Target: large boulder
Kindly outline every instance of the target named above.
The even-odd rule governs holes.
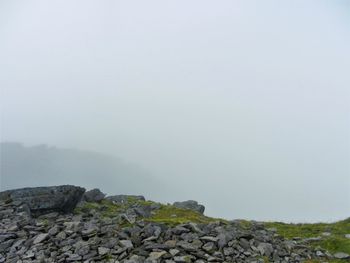
[[[197,201],[192,200],[188,200],[188,201],[179,202],[175,202],[172,204],[176,207],[184,209],[189,209],[198,212],[202,214],[204,213],[205,207],[197,202]]]
[[[105,195],[105,194],[100,191],[100,190],[96,188],[91,190],[90,190],[84,193],[82,200],[88,202],[100,202],[104,199]]]
[[[69,185],[60,185],[62,186],[42,187],[24,188],[20,189],[10,190],[0,192],[0,200],[7,202],[11,202],[19,205],[23,204],[27,205],[32,215],[36,216],[47,213],[51,212],[55,212],[66,213],[73,211],[77,204],[81,199],[86,189],[80,187]]]

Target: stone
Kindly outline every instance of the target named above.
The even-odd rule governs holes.
[[[40,234],[34,238],[33,243],[34,244],[38,244],[42,242],[48,238],[49,234],[47,233],[44,233]]]
[[[119,241],[122,246],[127,249],[130,249],[134,247],[132,242],[129,240],[121,240]]]
[[[60,185],[62,186],[42,187],[24,188],[20,189],[10,190],[0,192],[0,200],[10,200],[13,202],[19,202],[24,203],[28,206],[30,211],[34,216],[38,216],[42,214],[53,212],[57,212],[64,213],[72,212],[76,205],[80,200],[86,189],[80,187],[69,185]]]
[[[115,203],[118,203],[123,204],[127,203],[131,200],[134,200],[145,201],[145,200],[144,196],[138,195],[115,195],[111,196],[107,196],[106,199],[111,201]]]
[[[104,255],[108,254],[110,251],[110,249],[105,247],[98,247],[98,254],[103,256]]]
[[[177,249],[170,249],[169,252],[172,256],[175,256],[181,252]]]
[[[350,259],[350,255],[346,253],[342,252],[338,252],[334,254],[334,256],[333,254],[334,258],[339,259]]]
[[[154,251],[156,252],[151,252],[149,255],[148,259],[153,260],[157,260],[161,258],[162,257],[168,253],[165,251]]]
[[[205,243],[202,247],[202,249],[209,253],[211,253],[215,251],[216,250],[216,246],[214,242],[207,242],[209,243]]]
[[[218,240],[218,238],[216,237],[208,236],[204,236],[199,238],[204,241],[206,241],[217,242]]]
[[[146,211],[136,212],[135,208],[143,206],[143,202],[134,202],[135,199],[124,198],[125,203],[116,205],[116,211],[110,210],[109,204],[101,203],[87,204],[84,200],[87,209],[78,209],[72,214],[55,212],[43,214],[37,217],[30,217],[28,213],[19,207],[23,205],[23,201],[0,200],[0,262],[18,263],[37,262],[57,263],[70,262],[80,262],[91,263],[95,262],[132,263],[158,263],[162,262],[173,263],[203,263],[207,262],[224,263],[232,262],[243,263],[263,263],[263,257],[272,262],[306,262],[310,260],[318,260],[325,261],[338,258],[345,262],[349,260],[349,255],[341,252],[331,255],[322,246],[318,247],[308,243],[306,239],[285,239],[273,231],[266,230],[264,223],[252,221],[246,226],[236,220],[227,224],[219,221],[208,223],[185,223],[174,226],[159,222],[149,222],[142,215],[147,215]],[[124,225],[126,222],[121,219],[122,214],[134,216],[135,223]]]
[[[75,254],[70,254],[68,258],[66,260],[69,262],[74,262],[79,261],[83,258],[79,255]]]
[[[345,234],[345,238],[350,239],[350,234]]]
[[[59,227],[57,225],[53,226],[53,227],[49,229],[48,234],[51,236],[56,236],[54,235],[58,234],[59,230]]]
[[[257,247],[257,248],[260,252],[262,256],[265,256],[270,257],[272,255],[273,251],[274,250],[272,245],[269,243],[265,243],[264,242],[260,243]]]
[[[189,201],[175,202],[173,204],[174,206],[179,208],[192,210],[200,213],[203,214],[205,210],[205,207],[197,202],[198,201],[191,200],[187,200]]]
[[[190,255],[186,255],[182,256],[176,256],[173,258],[175,262],[180,263],[188,263],[192,262],[192,260],[194,257]]]
[[[82,200],[88,202],[100,202],[105,198],[105,194],[100,191],[100,190],[96,188],[91,190],[90,190],[84,193]]]

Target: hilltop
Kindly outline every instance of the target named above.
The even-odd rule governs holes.
[[[142,196],[121,195],[107,196],[97,189],[86,191],[80,187],[65,185],[59,186],[17,189],[0,192],[0,262],[117,262],[130,263],[147,262],[151,263],[162,262],[170,263],[183,262],[249,262],[253,263],[278,262],[348,262],[350,258],[350,219],[330,224],[292,224],[238,220],[226,220],[204,216],[205,207],[192,200],[170,204],[162,204],[147,200]]]

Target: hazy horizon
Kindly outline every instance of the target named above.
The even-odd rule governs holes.
[[[302,222],[339,220],[350,216],[350,4],[346,1],[294,1],[290,2],[270,1],[154,1],[19,1],[0,1],[0,84],[1,128],[0,141],[17,141],[29,146],[41,144],[92,151],[112,155],[137,165],[171,187],[166,191],[158,190],[145,195],[163,202],[191,199],[197,200],[206,206],[206,214],[217,217]]]

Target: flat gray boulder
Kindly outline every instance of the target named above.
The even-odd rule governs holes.
[[[84,193],[83,197],[83,201],[90,202],[100,202],[104,199],[105,195],[105,194],[100,191],[100,190],[96,188],[91,190],[90,190]]]
[[[189,201],[178,202],[174,202],[173,204],[174,206],[179,208],[192,210],[200,213],[203,214],[205,210],[205,207],[197,202],[198,201],[191,200],[187,200]]]
[[[24,204],[27,205],[32,215],[36,216],[48,213],[53,212],[67,213],[73,211],[77,204],[81,199],[86,189],[80,187],[69,185],[60,185],[62,186],[40,187],[26,188],[11,190],[0,192],[0,200],[7,202],[11,202],[15,204],[20,205]]]

